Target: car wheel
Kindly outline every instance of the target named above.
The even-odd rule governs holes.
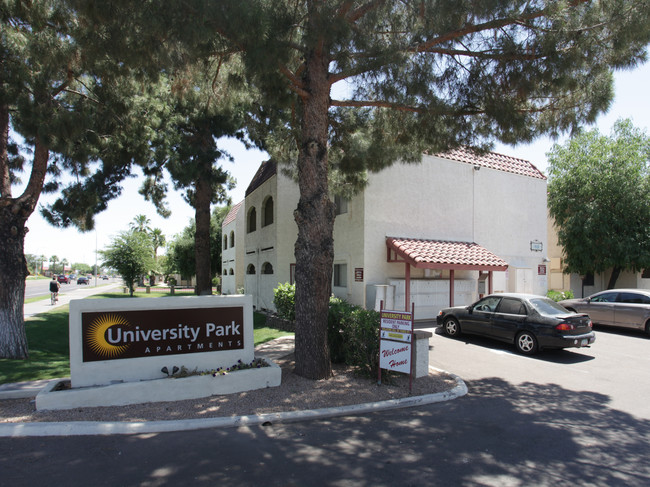
[[[527,331],[523,331],[517,335],[515,342],[516,347],[518,352],[527,355],[532,355],[536,353],[538,349],[538,345],[536,337],[532,333]]]
[[[646,323],[645,330],[646,334],[650,335],[650,321],[649,319]]]
[[[460,325],[457,319],[453,317],[450,317],[445,320],[444,325],[444,330],[447,335],[451,337],[455,337],[460,335],[461,331],[460,329]]]

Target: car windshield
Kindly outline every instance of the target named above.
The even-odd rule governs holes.
[[[530,300],[530,304],[541,314],[548,315],[563,315],[565,316],[571,313],[569,311],[551,299],[541,297],[539,298],[534,298]]]

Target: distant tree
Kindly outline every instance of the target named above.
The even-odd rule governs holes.
[[[124,282],[129,289],[130,296],[133,296],[134,290],[134,286],[140,276],[147,274],[155,268],[155,262],[153,258],[153,252],[151,240],[148,236],[140,232],[134,231],[123,232],[114,239],[106,250],[99,251],[103,258],[102,266],[114,269],[121,275]]]
[[[184,278],[190,278],[194,273],[196,268],[195,245],[195,238],[196,226],[193,219],[188,227],[187,227],[168,244],[166,267],[167,273],[179,273]],[[221,226],[224,218],[230,210],[230,206],[223,206],[215,208],[212,212],[210,227],[210,240],[211,260],[210,276],[211,278],[220,273],[221,267],[221,259],[222,247],[221,243],[222,235],[222,231]]]
[[[93,267],[88,264],[82,263],[73,263],[72,265],[72,269],[80,274],[87,274],[92,273],[93,269]]]
[[[633,126],[631,120],[620,120],[614,125],[611,136],[601,135],[596,129],[571,138],[565,145],[555,145],[549,155],[549,170],[548,201],[549,211],[556,224],[559,243],[563,247],[565,271],[581,274],[611,272],[607,287],[613,289],[622,270],[629,270],[635,272],[650,267],[650,136]]]
[[[51,265],[51,266],[50,270],[52,274],[56,274],[57,272],[56,263],[60,261],[59,260],[58,256],[54,255],[50,257],[49,261]]]
[[[25,254],[25,258],[29,271],[33,274],[37,274],[39,273],[40,263],[40,256],[38,256],[34,254]]]

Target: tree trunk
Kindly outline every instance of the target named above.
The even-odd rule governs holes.
[[[195,246],[196,277],[197,281],[196,291],[198,295],[212,295],[211,265],[210,244],[210,208],[212,197],[212,191],[210,182],[202,177],[197,183],[194,202],[195,206],[195,221],[196,225]]]
[[[298,164],[300,199],[294,215],[298,228],[298,236],[295,246],[296,268],[296,323],[295,346],[295,370],[297,374],[310,379],[322,379],[331,377],[331,366],[327,336],[327,323],[334,251],[333,242],[334,207],[329,198],[327,145],[329,92],[328,71],[328,59],[321,53],[313,52],[306,61],[307,67],[303,79],[308,96],[303,99],[304,115],[302,125],[302,136]]]
[[[621,268],[617,266],[613,267],[607,287],[607,289],[614,289],[618,278],[620,274],[621,270]]]
[[[24,237],[27,231],[24,219],[13,212],[11,206],[3,204],[0,209],[0,358],[28,358],[28,351],[24,323],[24,312],[23,308],[25,292],[25,279],[28,274],[28,270],[24,258]]]
[[[30,179],[24,192],[19,198],[12,198],[11,187],[8,177],[8,154],[7,150],[9,118],[7,107],[3,105],[0,109],[0,277],[0,358],[27,358],[28,352],[24,323],[24,313],[25,279],[29,272],[24,256],[24,238],[28,230],[25,225],[27,220],[34,210],[42,189],[47,166],[48,150],[37,140],[34,147],[34,157]]]

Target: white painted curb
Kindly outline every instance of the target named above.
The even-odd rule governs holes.
[[[248,426],[278,422],[291,422],[375,412],[385,410],[420,406],[452,400],[467,394],[467,386],[461,378],[453,374],[449,374],[456,380],[456,386],[450,390],[439,393],[356,405],[289,412],[271,413],[256,415],[199,419],[141,422],[120,422],[116,421],[106,422],[56,422],[6,423],[0,424],[0,437],[76,436],[156,433],[205,429],[221,427],[231,427]]]

